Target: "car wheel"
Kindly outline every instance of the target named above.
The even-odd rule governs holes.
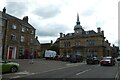
[[[18,68],[16,66],[13,66],[13,68],[12,66],[10,70],[12,73],[17,72]]]
[[[99,64],[102,66],[103,66],[103,64]]]

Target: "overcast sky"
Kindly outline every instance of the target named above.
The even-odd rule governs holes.
[[[15,0],[4,0],[0,1],[0,9],[2,12],[3,7],[6,7],[8,13],[21,19],[25,16],[28,16],[29,18],[29,23],[35,27],[36,29],[36,35],[39,36],[38,38],[40,42],[40,43],[49,42],[51,40],[55,41],[59,36],[60,31],[61,32],[65,33],[65,34],[74,32],[74,27],[76,23],[77,17],[77,13],[79,13],[79,16],[81,24],[85,31],[90,30],[92,30],[97,31],[97,27],[101,27],[101,30],[104,30],[104,32],[106,39],[108,39],[110,43],[117,45],[118,45],[118,1],[120,0],[23,0],[19,1]]]

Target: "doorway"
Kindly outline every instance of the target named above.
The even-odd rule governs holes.
[[[16,59],[16,47],[14,47],[10,46],[9,48],[8,46],[8,59]]]

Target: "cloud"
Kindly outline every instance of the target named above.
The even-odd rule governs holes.
[[[24,13],[25,15],[25,11],[26,13],[28,9],[28,5],[26,5],[26,2],[6,2],[6,6],[8,13],[9,13],[13,15],[21,17]]]
[[[101,20],[96,20],[96,25],[97,27],[102,26],[106,23],[105,22],[104,20],[99,21]]]
[[[47,36],[52,37],[58,37],[58,35],[60,32],[64,32],[63,33],[68,29],[67,26],[63,25],[64,24],[60,24],[54,23],[56,24],[48,24],[43,27],[39,28],[38,32],[37,30],[37,35],[43,37],[44,36],[45,37],[49,37]]]
[[[94,10],[92,9],[88,9],[86,10],[79,15],[84,16],[85,16],[85,17],[94,15]]]
[[[51,5],[47,6],[42,7],[44,6],[42,6],[38,8],[36,8],[33,12],[33,14],[37,15],[45,19],[54,17],[58,14],[60,13],[60,9],[56,6],[54,5]]]

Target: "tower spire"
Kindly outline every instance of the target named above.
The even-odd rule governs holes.
[[[77,12],[77,23],[79,20],[79,14]]]
[[[76,24],[79,25],[80,25],[79,16],[78,12],[77,15],[77,20]]]

